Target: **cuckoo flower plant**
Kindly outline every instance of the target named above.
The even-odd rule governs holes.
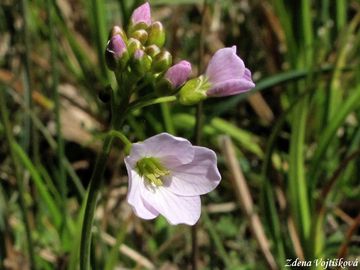
[[[216,154],[211,150],[204,147],[194,146],[187,140],[179,137],[175,137],[167,133],[162,133],[149,138],[142,142],[133,144],[130,154],[125,158],[125,162],[129,177],[129,188],[127,200],[133,209],[136,215],[144,219],[153,219],[161,213],[172,225],[183,223],[183,224],[194,225],[200,217],[201,209],[201,204],[200,195],[205,194],[211,191],[219,184],[221,177],[217,167],[217,161]]]

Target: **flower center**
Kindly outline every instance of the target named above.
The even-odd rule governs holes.
[[[145,157],[136,162],[136,166],[137,172],[145,179],[147,183],[152,185],[153,186],[162,186],[163,182],[162,177],[166,175],[169,175],[170,171],[165,168],[158,159],[157,159],[153,157]]]

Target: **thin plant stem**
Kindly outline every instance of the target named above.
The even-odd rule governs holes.
[[[104,16],[105,12],[105,5],[104,1],[100,0],[92,0],[91,4],[92,4],[93,19],[93,23],[95,34],[98,57],[98,59],[103,77],[106,79],[109,77],[109,73],[106,67],[104,55],[105,48],[104,45],[106,41],[106,19]]]
[[[60,116],[60,101],[58,87],[58,72],[56,64],[57,56],[54,33],[54,27],[52,11],[52,5],[51,0],[46,0],[47,8],[49,28],[49,35],[51,55],[51,59],[52,90],[55,104],[54,108],[56,128],[57,138],[57,155],[59,175],[58,180],[60,190],[61,198],[61,211],[63,215],[62,228],[66,224],[67,210],[66,204],[67,192],[67,181],[64,164],[63,162],[65,154],[64,153],[64,142],[62,136]]]
[[[111,130],[110,132],[109,130],[109,135],[110,135],[117,138],[121,140],[125,147],[126,148],[124,150],[127,155],[130,151],[132,144],[129,140],[122,132],[115,130]]]
[[[0,105],[1,117],[5,130],[5,134],[9,147],[10,157],[12,161],[14,168],[15,173],[16,183],[19,193],[19,202],[24,224],[27,243],[27,249],[29,257],[31,269],[37,269],[35,261],[34,247],[31,235],[30,225],[28,217],[27,212],[25,201],[25,191],[22,179],[19,165],[17,161],[16,155],[13,147],[15,140],[11,131],[11,127],[8,112],[6,107],[5,94],[4,95],[5,90],[2,86],[0,89]]]
[[[23,20],[22,37],[23,37],[24,51],[22,54],[22,60],[24,67],[24,72],[23,76],[24,84],[24,94],[25,106],[31,110],[32,106],[32,89],[30,75],[30,41],[28,25],[28,0],[21,0],[21,12]],[[30,143],[33,136],[31,119],[29,115],[25,115],[24,120],[24,124],[23,128],[24,132],[24,135],[22,139],[22,145],[26,152],[30,153],[30,144],[34,148],[31,150],[36,150],[36,142]]]
[[[90,264],[91,242],[91,230],[93,223],[94,215],[97,201],[103,181],[103,176],[105,168],[115,136],[110,132],[105,137],[103,145],[102,152],[98,155],[93,173],[90,181],[84,215],[82,229],[80,248],[80,270],[89,270]],[[121,101],[118,101],[115,97],[116,93],[112,92],[112,128],[118,131],[121,127],[125,118],[127,109],[129,104],[130,95],[131,91],[126,91],[127,87],[123,89],[117,89],[117,91],[122,91],[123,95]]]
[[[90,269],[89,266],[90,257],[91,239],[91,230],[93,223],[93,219],[98,197],[99,195],[103,180],[103,176],[105,168],[113,142],[114,137],[109,133],[104,140],[102,152],[101,152],[96,161],[95,168],[92,175],[90,182],[85,211],[84,215],[82,231],[80,249],[80,270],[86,270]]]

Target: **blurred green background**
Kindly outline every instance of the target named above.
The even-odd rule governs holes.
[[[123,163],[124,153],[120,143],[113,148],[106,172],[106,180],[96,213],[92,262],[92,269],[194,269],[194,257],[198,269],[284,269],[288,259],[313,260],[317,258],[330,259],[343,258],[353,262],[360,255],[360,72],[359,65],[360,31],[360,2],[356,0],[252,0],[150,0],[153,19],[163,22],[167,32],[167,47],[176,60],[186,59],[193,63],[193,75],[201,74],[211,56],[219,48],[236,45],[238,53],[252,72],[257,87],[249,93],[233,97],[207,100],[204,104],[202,144],[217,151],[222,182],[216,190],[202,198],[203,206],[202,216],[197,227],[197,257],[192,249],[190,228],[186,226],[169,226],[163,217],[152,221],[143,221],[134,216],[126,202],[127,176]],[[77,269],[82,210],[85,192],[103,136],[109,126],[109,107],[97,98],[107,86],[114,83],[114,76],[106,69],[103,55],[109,29],[114,25],[127,26],[132,10],[144,2],[132,0],[2,0],[0,4],[0,101],[1,107],[0,142],[0,269],[53,269]],[[172,103],[148,107],[137,111],[127,118],[123,131],[132,141],[138,141],[163,131],[194,139],[195,107],[185,107]]]

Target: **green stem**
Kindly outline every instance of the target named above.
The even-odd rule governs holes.
[[[24,95],[25,105],[30,109],[32,104],[31,95],[31,87],[29,86],[30,82],[29,77],[30,77],[29,70],[30,70],[29,65],[29,59],[28,55],[29,47],[29,41],[27,25],[28,24],[27,15],[27,0],[21,0],[21,10],[23,18],[23,40],[25,51],[22,55],[22,59],[24,66]],[[22,140],[22,145],[26,151],[28,151],[30,143],[31,124],[31,120],[29,116],[25,115],[23,131],[24,129],[24,136]]]
[[[63,222],[62,226],[66,225],[67,210],[66,204],[67,192],[67,181],[64,164],[63,162],[64,158],[64,142],[62,136],[60,117],[60,101],[58,89],[58,72],[56,64],[57,56],[54,33],[54,27],[52,11],[52,5],[51,0],[46,0],[49,26],[49,35],[51,54],[51,58],[52,84],[52,89],[54,100],[55,106],[54,110],[55,114],[55,118],[57,138],[57,159],[59,170],[59,174],[58,181],[60,189],[61,199],[61,209],[63,216]]]
[[[129,154],[130,150],[132,146],[132,143],[128,139],[122,132],[114,130],[111,130],[107,133],[110,135],[114,137],[118,138],[122,141],[125,146],[125,150],[124,150],[126,154]]]
[[[4,92],[5,90],[2,86],[0,89],[0,103],[1,117],[5,130],[5,134],[9,147],[10,155],[14,168],[15,172],[16,184],[18,188],[19,194],[19,202],[24,224],[27,241],[27,247],[30,261],[31,269],[37,269],[35,262],[34,247],[33,242],[31,236],[30,224],[28,219],[26,206],[25,201],[25,192],[23,182],[21,177],[20,168],[18,164],[15,152],[13,146],[15,140],[11,131],[11,126],[9,120],[8,112],[6,106],[5,96]]]
[[[165,126],[166,131],[170,133],[175,134],[175,129],[172,120],[171,111],[169,105],[170,104],[162,103],[160,104],[161,108],[163,119]]]
[[[90,181],[83,221],[80,248],[80,270],[89,270],[91,241],[91,229],[93,224],[94,214],[97,202],[97,198],[100,192],[103,181],[103,176],[111,148],[115,136],[110,132],[105,137],[102,151],[97,158],[94,170]],[[111,125],[113,130],[120,130],[124,121],[129,103],[130,95],[130,91],[122,91],[122,99],[118,101],[115,95],[119,93],[122,89],[118,88],[116,93],[112,92],[112,123]],[[120,136],[124,139],[125,136]],[[124,89],[128,89],[126,86]]]
[[[98,197],[103,180],[103,175],[105,168],[109,155],[113,141],[114,137],[110,134],[108,134],[105,139],[103,145],[102,153],[98,156],[92,176],[90,181],[88,194],[84,216],[83,223],[81,240],[80,251],[80,270],[86,270],[90,269],[89,266],[90,253],[91,239],[91,230],[93,223],[93,219]]]
[[[175,101],[178,98],[175,96],[163,96],[165,97],[160,97],[147,100],[143,101],[135,102],[129,106],[129,111],[133,111],[141,108],[156,104],[164,103],[169,102]]]

